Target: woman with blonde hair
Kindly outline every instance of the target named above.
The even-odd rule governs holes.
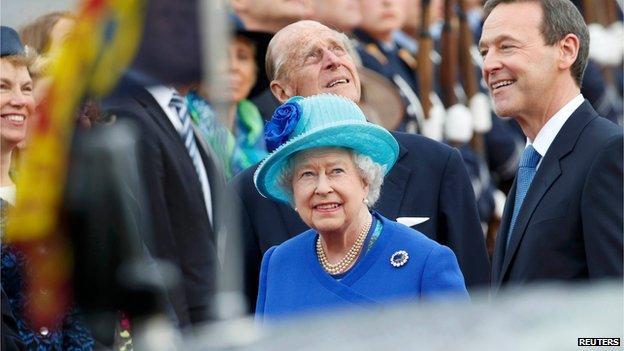
[[[0,76],[1,80],[0,99],[1,170],[0,185],[0,236],[2,236],[1,255],[2,319],[2,349],[19,350],[92,350],[94,343],[90,333],[78,319],[75,311],[59,316],[54,325],[47,325],[36,329],[32,327],[29,318],[31,304],[26,295],[28,287],[28,261],[23,252],[4,240],[4,228],[6,212],[15,201],[15,185],[9,173],[12,155],[18,145],[25,139],[28,120],[33,114],[35,109],[35,101],[31,76],[29,68],[35,57],[24,47],[15,31],[11,28],[2,26],[0,36],[1,51],[0,62]]]
[[[73,26],[75,22],[75,17],[71,12],[63,11],[56,11],[41,16],[21,28],[19,32],[21,38],[24,44],[37,51],[38,54],[47,54],[59,46],[63,42]]]
[[[28,120],[35,111],[35,103],[33,95],[33,84],[29,70],[30,65],[34,62],[35,58],[32,52],[24,49],[15,31],[11,28],[2,26],[2,40],[1,69],[2,83],[0,99],[0,133],[1,137],[0,154],[0,198],[10,204],[15,204],[15,185],[10,173],[13,167],[12,162],[14,153],[25,139]]]

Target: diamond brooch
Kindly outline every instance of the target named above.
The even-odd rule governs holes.
[[[394,267],[398,268],[404,265],[408,262],[409,256],[407,252],[403,250],[401,250],[392,254],[391,259],[390,257],[390,262]]]

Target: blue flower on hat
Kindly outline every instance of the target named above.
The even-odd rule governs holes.
[[[285,103],[276,109],[270,121],[266,124],[264,133],[266,146],[268,151],[272,152],[289,139],[301,117],[301,106],[298,102],[303,97],[297,96],[290,99]]]

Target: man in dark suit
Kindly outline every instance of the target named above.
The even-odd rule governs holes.
[[[421,136],[401,133],[393,133],[400,146],[400,154],[397,162],[385,179],[378,204],[375,209],[388,218],[409,217],[404,222],[442,244],[449,246],[457,257],[468,286],[473,287],[489,283],[489,264],[472,188],[465,168],[457,150]],[[286,27],[277,33],[269,45],[267,56],[267,72],[274,95],[282,102],[295,95],[307,96],[324,92],[345,96],[355,101],[360,100],[360,83],[355,66],[347,50],[347,37],[315,21],[301,21]],[[255,305],[259,271],[262,254],[270,247],[281,243],[307,229],[293,209],[262,197],[253,186],[253,167],[234,178],[230,185],[238,196],[242,209],[241,218],[244,247],[246,291],[251,306]],[[420,224],[418,216],[429,218]]]
[[[147,88],[128,82],[120,87],[119,92],[108,98],[103,105],[106,114],[116,116],[116,120],[130,120],[137,128],[139,151],[139,174],[147,192],[147,207],[144,214],[151,220],[151,237],[145,240],[150,252],[156,258],[167,261],[177,267],[180,273],[180,281],[168,292],[171,306],[180,328],[206,320],[209,302],[215,288],[215,270],[217,266],[216,246],[214,234],[219,226],[221,195],[225,182],[206,145],[194,134],[181,95],[186,91],[164,86],[152,86]]]
[[[580,13],[569,0],[512,1],[490,0],[485,5],[486,18],[479,47],[484,60],[483,73],[493,99],[496,113],[500,116],[511,116],[517,120],[527,138],[527,145],[521,159],[519,169],[506,204],[493,259],[493,285],[495,290],[504,285],[516,285],[549,280],[593,280],[609,277],[622,278],[623,243],[622,238],[623,152],[623,134],[619,127],[598,115],[580,93],[580,87],[587,60],[589,39],[586,26]]]

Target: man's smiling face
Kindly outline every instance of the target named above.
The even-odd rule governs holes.
[[[356,67],[347,49],[346,44],[338,33],[322,25],[318,24],[301,29],[294,28],[284,35],[283,39],[279,46],[287,51],[281,71],[283,72],[277,80],[285,91],[287,98],[298,95],[307,96],[323,93],[331,93],[349,98],[355,102],[359,102],[361,89],[360,82]],[[282,96],[277,98],[282,100]]]
[[[542,15],[541,6],[536,2],[526,2],[522,3],[502,4],[495,7],[484,23],[482,35],[479,46],[484,61],[483,68],[483,76],[487,84],[494,102],[494,108],[497,115],[504,117],[520,117],[541,115],[543,111],[548,110],[548,104],[558,92],[553,90],[551,85],[557,74],[557,45],[550,46],[546,45],[541,31]]]

